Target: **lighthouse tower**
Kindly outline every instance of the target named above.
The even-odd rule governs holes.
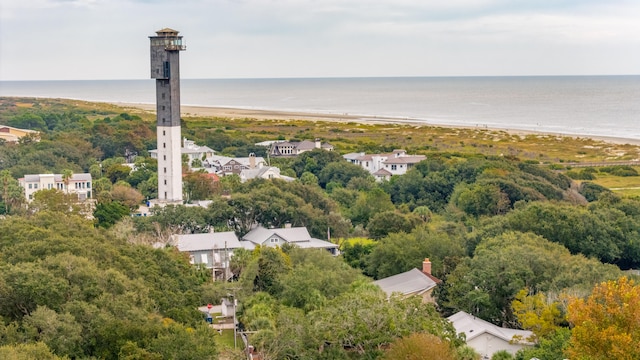
[[[182,44],[182,36],[178,36],[178,31],[166,28],[156,32],[156,36],[150,36],[151,78],[156,79],[157,127],[158,182],[158,203],[182,203],[182,176],[181,153],[180,102],[179,51],[186,50],[186,46]]]

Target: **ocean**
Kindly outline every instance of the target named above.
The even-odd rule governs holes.
[[[441,77],[355,78],[231,79],[182,79],[181,84],[181,100],[183,105],[253,109],[332,114],[347,114],[370,118],[378,116],[424,122],[428,124],[465,126],[534,131],[584,136],[614,137],[640,140],[640,75],[623,76]],[[50,81],[0,81],[0,96],[16,96],[77,99],[90,101],[136,103],[155,103],[155,80],[140,80]]]

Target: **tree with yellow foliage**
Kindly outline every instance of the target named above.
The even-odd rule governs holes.
[[[586,299],[572,299],[568,306],[568,318],[573,327],[570,343],[567,353],[571,359],[586,359],[590,360],[609,359],[629,360],[640,359],[640,309],[640,287],[626,277],[622,277],[616,281],[610,281],[597,285],[590,296]]]
[[[534,334],[535,338],[526,340],[535,340],[553,333],[564,323],[566,325],[566,318],[560,302],[550,300],[547,295],[541,292],[534,294],[529,294],[529,289],[524,289],[517,293],[511,305],[514,313],[523,329],[531,330]]]

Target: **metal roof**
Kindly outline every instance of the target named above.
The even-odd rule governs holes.
[[[187,252],[194,251],[221,249],[233,249],[242,247],[234,231],[230,231],[228,232],[205,233],[201,234],[192,234],[174,235],[174,241],[176,241],[178,250]]]
[[[389,296],[393,293],[397,292],[404,295],[415,294],[421,294],[433,288],[437,285],[436,282],[419,270],[415,268],[406,272],[395,275],[375,281],[374,284],[378,285]]]
[[[461,311],[447,318],[453,325],[457,333],[465,333],[467,342],[468,341],[485,333],[488,333],[509,342],[513,340],[514,336],[520,337],[522,341],[519,343],[532,344],[526,340],[534,334],[531,331],[505,328],[497,326],[463,311]]]

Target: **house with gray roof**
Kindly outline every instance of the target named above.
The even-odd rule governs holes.
[[[64,179],[62,174],[27,174],[22,178],[18,179],[19,183],[24,189],[25,197],[28,202],[32,202],[34,193],[41,190],[50,190],[55,189],[65,193],[77,195],[79,201],[83,201],[92,197],[92,178],[90,173],[78,173],[73,175],[68,179]]]
[[[287,181],[294,181],[295,179],[291,177],[285,176],[280,174],[280,169],[276,167],[267,166],[263,167],[250,169],[243,169],[240,173],[240,178],[241,182],[245,182],[252,179],[279,179]]]
[[[242,241],[245,248],[252,251],[256,246],[267,246],[272,247],[281,246],[288,243],[305,249],[312,248],[316,248],[325,249],[334,255],[339,255],[338,245],[321,239],[312,238],[306,227],[291,227],[268,229],[261,226],[258,226],[242,237]]]
[[[181,234],[172,236],[172,243],[176,246],[179,251],[189,253],[190,262],[204,267],[211,270],[215,279],[229,279],[230,273],[228,272],[229,260],[233,255],[234,250],[238,249],[243,247],[233,231],[221,232],[195,234]]]
[[[377,180],[389,179],[392,175],[403,175],[416,164],[426,159],[425,155],[408,155],[405,150],[397,149],[391,153],[379,154],[351,153],[343,155],[343,158],[353,164],[360,166],[376,177]]]
[[[498,351],[504,350],[513,355],[520,349],[535,345],[530,340],[534,334],[531,331],[512,329],[497,326],[474,316],[463,311],[461,311],[447,318],[453,325],[457,333],[465,333],[467,345],[471,347],[485,359],[489,359]]]
[[[431,274],[431,263],[428,258],[423,261],[423,267],[422,271],[416,268],[412,269],[408,271],[375,281],[374,284],[378,285],[389,297],[396,292],[403,297],[416,296],[421,296],[424,302],[434,303],[435,301],[432,296],[432,292],[441,281]]]
[[[322,149],[328,151],[333,151],[334,147],[330,144],[326,143],[322,143],[320,139],[315,139],[315,141],[304,140],[299,142],[280,141],[276,142],[270,142],[270,156],[296,156],[302,153],[316,149]]]

